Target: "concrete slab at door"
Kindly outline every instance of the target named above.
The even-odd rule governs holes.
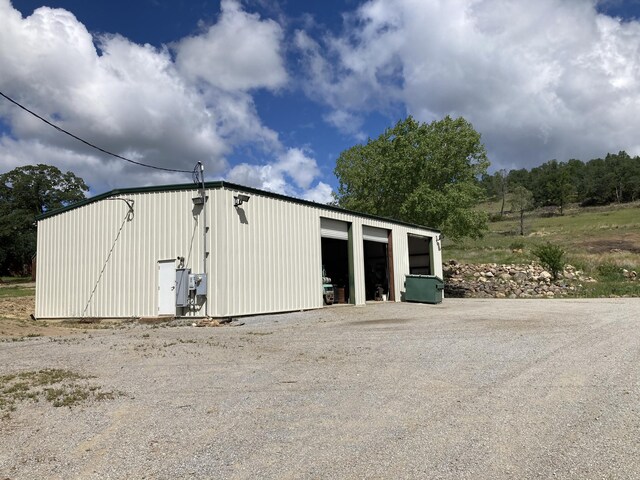
[[[176,311],[176,275],[175,260],[158,261],[158,306],[157,315],[175,315]]]

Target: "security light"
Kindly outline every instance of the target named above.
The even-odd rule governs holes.
[[[248,202],[250,198],[248,195],[244,194],[239,194],[235,196],[234,197],[234,207],[238,207],[244,203],[244,202]]]

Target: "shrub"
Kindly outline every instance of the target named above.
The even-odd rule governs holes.
[[[565,265],[565,251],[560,247],[549,242],[545,243],[547,244],[540,245],[534,248],[532,252],[538,259],[541,264],[552,274],[554,280],[556,280],[559,272],[562,271]]]
[[[610,281],[622,280],[624,278],[622,268],[614,264],[610,263],[605,263],[597,266],[598,275],[601,280]]]
[[[520,250],[524,249],[525,245],[523,241],[513,241],[509,246],[510,249],[513,250]]]

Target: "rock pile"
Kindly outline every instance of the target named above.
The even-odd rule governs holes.
[[[551,274],[536,262],[527,265],[469,264],[461,264],[452,260],[443,266],[445,281],[445,295],[451,297],[496,298],[555,298],[575,294],[585,283],[597,281],[570,265],[566,265],[564,271],[558,275],[558,279],[554,281]]]

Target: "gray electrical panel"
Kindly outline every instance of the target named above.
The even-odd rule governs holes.
[[[200,277],[200,282],[197,284],[196,289],[196,295],[201,296],[206,296],[207,294],[207,275],[205,274],[201,274]]]
[[[189,289],[196,292],[194,293],[198,296],[207,296],[207,274],[191,274],[189,277]]]
[[[176,269],[176,306],[181,307],[189,307],[189,278],[191,273],[191,269],[185,268]]]

